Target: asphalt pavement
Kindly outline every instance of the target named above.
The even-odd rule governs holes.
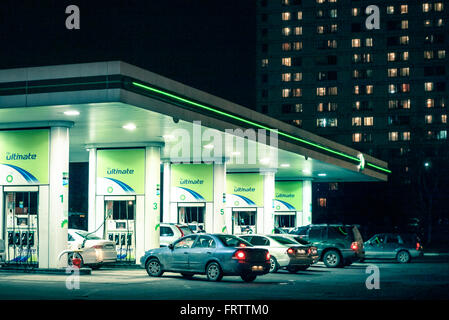
[[[17,273],[6,271],[0,272],[0,300],[28,299],[85,300],[111,300],[223,300],[349,300],[355,299],[368,300],[440,300],[449,298],[449,256],[430,256],[407,264],[400,264],[395,262],[374,260],[363,263],[356,263],[344,268],[328,269],[321,262],[304,271],[293,274],[283,271],[258,277],[253,283],[245,283],[238,277],[224,277],[222,281],[217,283],[209,282],[204,275],[196,275],[193,279],[188,280],[175,273],[165,273],[161,278],[150,278],[144,269],[108,268],[92,271],[91,275],[81,275],[77,278],[72,274],[37,274]]]

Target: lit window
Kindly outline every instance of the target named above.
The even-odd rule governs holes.
[[[402,20],[401,23],[401,29],[408,29],[408,20]]]
[[[263,67],[267,67],[268,65],[268,59],[262,59],[261,62],[261,66]]]
[[[442,18],[438,18],[440,19],[437,19],[436,26],[440,27],[444,25],[444,22]]]
[[[442,114],[441,117],[441,123],[442,123],[446,124],[447,122],[447,115],[446,114]]]
[[[396,54],[395,52],[391,52],[387,54],[387,59],[390,63],[391,62],[396,60]]]
[[[366,94],[370,95],[368,94],[373,94],[373,85],[367,85],[365,89],[366,93]]]
[[[400,39],[400,44],[404,45],[408,45],[409,43],[409,36],[401,36]]]
[[[402,5],[401,4],[400,9],[401,14],[405,14],[408,13],[408,5]]]
[[[387,14],[394,14],[394,6],[387,6]]]
[[[298,120],[292,120],[292,124],[298,127],[302,127],[302,120],[300,119]]]
[[[397,68],[389,68],[388,71],[388,77],[397,77]]]
[[[319,87],[317,88],[316,89],[316,95],[319,96],[325,96],[326,94],[326,87]]]
[[[301,42],[293,42],[293,50],[297,51],[302,50],[303,46],[303,43]]]
[[[365,46],[368,47],[372,47],[373,45],[373,39],[371,38],[366,38],[365,41]]]
[[[290,67],[291,65],[291,58],[289,57],[285,58],[282,58],[282,64],[283,66],[287,66]]]
[[[355,142],[361,142],[362,138],[362,134],[360,133],[353,133],[352,137],[352,141]]]
[[[319,34],[323,34],[324,32],[324,26],[317,26],[317,33]]]
[[[356,85],[355,85],[353,89],[353,93],[357,95],[360,94],[360,86]]]
[[[353,117],[352,120],[352,126],[361,126],[362,122],[362,118],[360,117]]]
[[[316,0],[317,5],[318,4],[322,4],[325,3],[325,0]]]
[[[285,51],[290,51],[291,49],[291,44],[289,43],[283,43],[282,46],[282,50]]]
[[[434,83],[432,82],[428,82],[424,83],[424,88],[426,92],[433,91],[434,89]]]
[[[400,75],[404,77],[407,76],[409,76],[410,72],[410,71],[409,67],[403,67],[405,68],[401,68],[400,71]]]
[[[373,117],[364,117],[364,126],[373,126]]]
[[[282,89],[282,96],[283,98],[287,98],[290,97],[291,91],[291,89]]]
[[[390,84],[388,88],[388,92],[391,94],[393,94],[397,92],[397,88],[396,84]]]
[[[302,20],[303,14],[302,16],[302,11],[298,11],[297,14],[297,20]]]
[[[326,118],[318,118],[317,121],[317,127],[326,127],[326,121],[327,123]]]
[[[293,88],[292,94],[293,92],[293,97],[300,97],[302,96],[302,92],[301,88],[295,88],[294,90]]]
[[[425,123],[428,124],[432,124],[433,120],[433,119],[432,115],[425,115]]]
[[[443,3],[441,2],[437,2],[439,3],[434,3],[434,11],[441,12],[439,11],[443,11],[444,7],[443,8]]]
[[[329,12],[329,16],[332,18],[337,18],[337,9],[331,9]]]
[[[284,27],[282,30],[282,34],[285,36],[289,36],[291,33],[291,28],[289,27]]]
[[[352,16],[358,16],[360,13],[360,8],[352,8]]]
[[[447,130],[440,130],[437,134],[436,138],[438,139],[436,140],[443,140],[447,139]]]
[[[295,27],[294,32],[295,35],[302,35],[302,27],[298,26],[299,27]]]
[[[283,73],[282,76],[282,80],[283,82],[287,82],[291,81],[291,73]]]
[[[283,12],[282,15],[282,19],[283,21],[287,21],[291,19],[291,13],[289,12]]]
[[[433,56],[433,51],[431,50],[425,50],[424,53],[424,59],[428,60],[433,59],[434,55]]]
[[[410,139],[410,132],[402,132],[402,140],[405,141],[409,141]]]
[[[427,99],[426,100],[426,105],[424,105],[428,108],[433,108],[434,106],[434,99],[429,99],[431,98]]]
[[[389,131],[388,136],[389,141],[398,141],[398,132],[390,132]]]
[[[426,20],[424,20],[424,26],[427,27],[431,27],[432,25],[432,20],[428,19]]]
[[[410,105],[411,105],[410,99],[405,99],[407,100],[402,100],[401,103],[403,109],[410,109]]]
[[[329,95],[338,95],[338,87],[330,87],[329,89],[328,87]]]
[[[352,39],[352,47],[359,47],[361,46],[361,42],[360,39]]]
[[[303,107],[302,104],[295,104],[295,109],[294,109],[296,113],[301,113],[303,111]]]
[[[327,199],[325,198],[319,198],[318,201],[318,205],[321,207],[326,207],[327,205]]]
[[[410,84],[408,83],[403,83],[401,86],[401,92],[410,92]]]
[[[425,12],[430,12],[432,7],[430,3],[423,3],[422,7],[423,7],[422,11]]]
[[[437,55],[438,55],[438,59],[444,59],[445,57],[445,50],[438,50]]]
[[[302,73],[298,72],[296,73],[294,73],[293,76],[293,81],[302,81]]]
[[[332,24],[330,30],[332,33],[333,33],[337,32],[338,26],[337,24]]]

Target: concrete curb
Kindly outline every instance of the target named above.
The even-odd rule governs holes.
[[[67,274],[65,269],[49,269],[29,268],[25,268],[11,267],[5,266],[7,267],[0,267],[0,272],[3,273],[21,273],[40,274]],[[92,269],[88,268],[82,268],[78,271],[80,275],[90,275],[92,271]]]

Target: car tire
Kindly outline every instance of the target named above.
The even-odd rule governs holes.
[[[217,262],[212,262],[208,264],[206,268],[206,275],[208,280],[211,281],[216,282],[221,281],[221,280],[223,277],[223,272],[220,266]]]
[[[148,260],[146,264],[146,268],[145,268],[149,276],[154,277],[158,277],[162,276],[163,272],[162,267],[159,260],[156,258],[152,258]]]
[[[410,262],[411,258],[410,254],[406,250],[402,250],[398,252],[396,256],[396,260],[400,263],[406,263]]]
[[[194,275],[193,273],[181,273],[182,277],[186,279],[192,279]]]
[[[279,267],[279,265],[276,259],[272,255],[270,258],[270,268],[269,272],[272,273],[276,273],[278,271]]]
[[[251,274],[242,274],[241,277],[244,282],[253,282],[257,277],[257,275]]]
[[[342,261],[341,257],[339,252],[335,250],[328,250],[323,256],[323,261],[327,268],[335,268],[340,266]]]

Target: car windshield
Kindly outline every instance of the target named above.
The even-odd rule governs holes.
[[[75,232],[76,234],[87,240],[101,240],[101,238],[93,234],[89,234],[89,233],[85,231],[80,230]]]
[[[295,239],[299,244],[304,245],[309,245],[310,243],[309,241],[302,239],[298,237],[295,238]]]
[[[252,247],[252,245],[250,243],[243,239],[235,236],[229,235],[217,235],[218,238],[224,246],[229,247]]]
[[[288,238],[280,236],[270,236],[268,237],[280,243],[281,244],[289,245],[290,244],[297,244],[297,242]]]

